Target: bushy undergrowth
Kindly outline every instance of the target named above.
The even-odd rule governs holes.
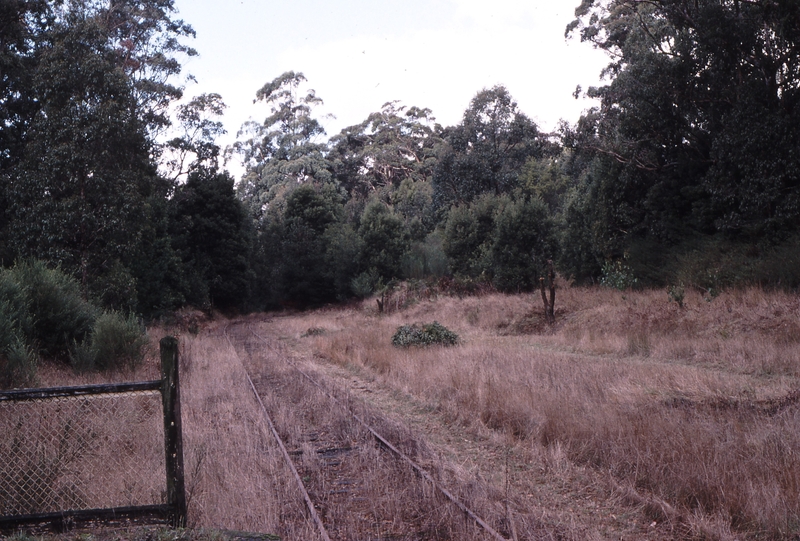
[[[136,368],[143,358],[148,341],[137,320],[134,316],[130,315],[126,317],[116,312],[104,312],[96,320],[88,340],[75,346],[71,359],[74,368],[79,371],[106,370],[117,367]]]
[[[28,261],[0,271],[0,387],[30,386],[36,383],[37,366],[41,357],[69,363],[77,369],[108,369],[120,366],[134,366],[143,356],[143,349],[146,339],[134,318],[103,312],[83,298],[79,283],[59,270],[49,268],[41,261]]]
[[[457,344],[459,336],[434,320],[434,323],[422,325],[418,324],[400,326],[392,338],[392,344],[398,347],[421,346],[425,346],[437,344],[449,346]]]

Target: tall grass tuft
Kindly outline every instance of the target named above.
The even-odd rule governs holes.
[[[36,385],[38,381],[37,374],[37,370],[38,358],[34,351],[19,338],[14,338],[4,347],[3,352],[0,356],[0,388],[23,387],[31,387]]]

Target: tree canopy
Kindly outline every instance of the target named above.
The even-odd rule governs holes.
[[[451,279],[485,283],[505,292],[532,289],[554,261],[557,271],[577,281],[653,285],[682,282],[710,291],[743,281],[800,288],[800,265],[793,264],[800,241],[800,6],[789,0],[582,0],[565,34],[608,53],[603,84],[586,91],[598,103],[572,124],[563,121],[554,133],[544,133],[502,85],[477,90],[455,126],[440,126],[429,108],[390,101],[361,121],[328,137],[320,111],[322,101],[301,72],[287,71],[255,90],[254,102],[267,108],[264,120],[246,122],[230,149],[219,148],[226,105],[219,94],[209,93],[183,100],[182,62],[197,53],[188,44],[194,29],[177,17],[173,0],[6,0],[0,12],[0,266],[37,258],[75,279],[83,296],[104,306],[155,316],[184,305],[235,310],[314,305],[370,295],[404,279]],[[244,160],[245,176],[234,180],[223,162],[236,153]]]
[[[585,0],[576,11],[577,18],[567,30],[610,54],[612,61],[604,71],[610,82],[602,87],[590,89],[589,94],[600,99],[600,107],[586,114],[573,132],[575,145],[609,164],[605,167],[617,178],[614,198],[625,210],[620,229],[645,231],[667,240],[695,232],[708,233],[718,231],[756,234],[789,230],[798,223],[800,189],[796,149],[798,142],[798,98],[800,94],[800,16],[795,2],[706,0],[702,1],[652,1],[620,0],[597,2]]]

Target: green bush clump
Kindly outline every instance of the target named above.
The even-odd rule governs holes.
[[[71,355],[72,366],[78,371],[105,370],[122,367],[133,369],[142,361],[148,341],[137,320],[133,315],[124,316],[116,312],[104,312],[96,320],[88,340],[76,345]]]
[[[623,291],[636,287],[638,280],[634,275],[632,269],[621,261],[618,260],[614,262],[610,261],[605,262],[602,268],[602,276],[600,281],[601,285]]]
[[[42,357],[71,363],[76,370],[104,370],[124,366],[133,367],[141,361],[147,341],[146,336],[133,316],[125,317],[113,312],[103,312],[83,298],[79,284],[71,277],[56,269],[50,269],[41,261],[18,262],[13,268],[0,270],[0,388],[31,386],[36,384],[38,360]]]
[[[397,347],[424,346],[439,344],[448,346],[457,344],[459,336],[434,320],[434,323],[422,325],[418,324],[400,326],[392,338],[392,344]]]
[[[57,269],[50,269],[42,261],[28,261],[15,264],[13,268],[2,271],[0,302],[5,301],[9,306],[11,323],[21,339],[41,355],[64,360],[68,358],[70,348],[74,343],[83,341],[89,334],[97,316],[97,309],[82,297],[79,285],[76,280]]]

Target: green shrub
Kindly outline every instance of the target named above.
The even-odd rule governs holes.
[[[437,344],[449,346],[457,343],[459,339],[458,335],[435,321],[433,323],[424,325],[417,324],[411,325],[405,325],[398,328],[392,339],[392,344],[398,347],[421,346],[425,346]]]
[[[26,345],[24,338],[30,331],[32,323],[24,291],[7,271],[0,271],[0,388],[6,388],[30,386],[36,383],[37,357],[32,349]]]
[[[668,291],[668,296],[671,302],[676,302],[680,308],[684,308],[685,289],[682,283],[678,285],[669,286]]]
[[[16,338],[0,351],[0,388],[29,387],[36,385],[37,381],[37,370],[38,358],[34,351],[20,339]]]
[[[97,314],[96,308],[82,298],[79,284],[72,278],[57,269],[49,269],[42,261],[28,261],[14,265],[12,269],[5,271],[9,275],[5,278],[15,283],[21,296],[17,306],[24,306],[28,314],[27,318],[21,316],[18,325],[26,343],[37,350],[39,354],[55,358],[66,359],[73,344],[82,342],[89,334]]]
[[[125,317],[116,312],[104,312],[97,319],[88,340],[75,346],[71,356],[73,366],[77,371],[100,370],[106,370],[122,368],[132,369],[139,365],[143,359],[148,341],[137,320],[133,315]]]
[[[121,367],[133,368],[143,360],[147,339],[134,316],[125,317],[115,312],[100,313],[96,307],[83,299],[78,282],[56,269],[50,269],[41,261],[31,261],[16,264],[12,269],[0,270],[0,385],[7,387],[31,386],[36,382],[37,366],[40,356],[70,361],[76,370],[103,370]]]
[[[360,274],[353,279],[352,280],[350,285],[352,293],[358,298],[368,298],[373,292],[382,287],[382,280],[375,268],[371,268],[371,269]]]
[[[36,383],[37,366],[40,353],[55,358],[66,358],[71,344],[85,337],[94,319],[94,309],[81,298],[79,288],[76,282],[59,271],[47,268],[44,263],[37,261],[17,263],[13,268],[0,271],[0,383],[4,387],[32,386]]]
[[[639,281],[634,275],[632,269],[620,260],[615,262],[606,261],[602,268],[602,272],[601,285],[623,291],[635,287]]]

